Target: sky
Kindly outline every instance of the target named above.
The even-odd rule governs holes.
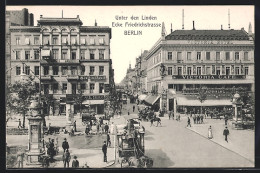
[[[110,57],[113,63],[113,67],[115,71],[115,83],[119,83],[125,76],[130,63],[133,68],[135,65],[135,59],[140,56],[142,51],[151,49],[151,48],[161,36],[161,27],[129,27],[125,26],[125,22],[152,23],[160,24],[164,21],[167,34],[170,34],[171,26],[173,31],[182,29],[182,9],[184,9],[184,29],[188,30],[192,29],[192,21],[195,21],[195,29],[199,30],[201,29],[212,30],[221,29],[221,25],[223,25],[223,30],[228,29],[228,8],[230,11],[230,25],[231,29],[239,29],[244,28],[248,32],[249,21],[250,23],[251,21],[253,34],[255,30],[254,15],[254,6],[246,6],[239,5],[235,6],[6,6],[6,10],[20,10],[24,8],[28,8],[29,12],[34,14],[34,23],[36,26],[41,14],[44,17],[61,17],[63,12],[63,18],[75,18],[78,14],[84,26],[93,26],[96,20],[98,26],[108,26],[112,28],[112,36],[110,48],[111,52]],[[130,31],[127,33],[141,32],[143,35],[124,35],[125,31]],[[156,20],[142,20],[142,16],[151,16]],[[123,27],[118,27],[114,24],[117,22],[121,23]],[[120,17],[124,16],[124,20],[117,20],[116,16]],[[139,17],[138,20],[132,20],[131,16]]]

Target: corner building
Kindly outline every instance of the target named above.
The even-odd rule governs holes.
[[[83,96],[82,108],[85,109],[87,105],[98,114],[104,114],[104,103],[108,98],[112,86],[114,86],[114,81],[112,65],[112,61],[110,58],[110,50],[111,28],[102,26],[89,26],[82,26],[82,22],[78,16],[75,18],[46,18],[41,16],[38,25],[29,27],[23,26],[10,26],[12,47],[11,56],[11,62],[12,66],[16,66],[15,70],[12,70],[12,83],[20,79],[20,75],[23,71],[27,76],[31,75],[35,82],[37,89],[41,83],[41,91],[42,95],[48,95],[53,98],[54,102],[44,112],[48,110],[50,115],[66,114],[69,111],[75,114],[79,112],[80,108],[75,99],[76,96]]]
[[[153,99],[150,103],[158,103],[161,109],[173,110],[174,112],[197,111],[201,105],[210,109],[215,108],[222,110],[225,107],[233,107],[230,99],[232,96],[231,94],[234,88],[241,87],[254,94],[254,42],[250,26],[248,34],[243,28],[240,30],[180,30],[176,30],[167,35],[165,34],[165,30],[163,27],[161,37],[149,52],[146,58],[148,63],[147,74],[147,79],[148,91],[154,91],[151,93],[156,93]],[[197,95],[199,87],[207,87],[207,99],[202,103],[198,100]]]

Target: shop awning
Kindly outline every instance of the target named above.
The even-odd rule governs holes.
[[[178,97],[177,100],[177,105],[180,106],[228,106],[232,105],[232,101],[231,103],[230,99],[226,99],[214,100],[210,99],[212,100],[205,100],[202,104],[199,100],[191,99],[193,100],[189,99],[188,99],[185,97]]]
[[[141,95],[140,96],[139,94],[138,99],[142,101],[142,100],[146,100],[144,99],[148,96],[144,94]]]
[[[104,100],[86,100],[81,103],[84,105],[91,105],[100,104],[104,104]]]
[[[150,95],[146,97],[144,101],[149,104],[152,105],[160,98],[160,96],[156,96]]]
[[[46,57],[50,57],[51,53],[50,50],[42,50],[41,52],[41,56]]]

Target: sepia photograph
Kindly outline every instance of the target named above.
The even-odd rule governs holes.
[[[113,6],[19,5],[7,5],[5,13],[5,95],[6,119],[5,123],[6,133],[6,169],[48,169],[52,168],[67,169],[84,169],[165,168],[255,168],[255,5],[207,5]]]

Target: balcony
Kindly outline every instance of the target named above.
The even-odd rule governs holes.
[[[66,79],[67,77],[67,80],[78,80],[79,78],[79,76],[77,75],[67,75]]]

